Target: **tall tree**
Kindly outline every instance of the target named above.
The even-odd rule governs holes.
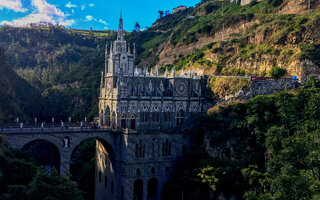
[[[140,30],[140,26],[138,22],[136,22],[134,26],[134,30],[132,31],[139,32]]]
[[[161,10],[158,10],[159,16],[159,18],[162,18],[164,14],[165,13]]]

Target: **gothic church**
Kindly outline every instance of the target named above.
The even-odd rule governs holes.
[[[179,76],[175,72],[174,68],[169,76],[168,69],[161,77],[156,69],[155,73],[149,72],[145,69],[138,69],[135,65],[135,56],[136,58],[135,43],[132,48],[124,39],[123,20],[121,15],[119,22],[119,27],[116,40],[110,46],[110,50],[106,44],[105,61],[105,72],[102,72],[101,79],[99,106],[99,122],[100,126],[116,129],[126,129],[139,131],[157,129],[164,129],[182,124],[185,120],[193,115],[202,111],[203,102],[202,91],[203,80],[195,73],[190,71],[185,73],[183,70]]]

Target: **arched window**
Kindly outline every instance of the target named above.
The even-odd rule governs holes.
[[[160,112],[158,111],[154,111],[153,113],[152,111],[153,122],[159,122],[160,120]]]
[[[180,125],[184,122],[184,117],[185,115],[183,110],[182,109],[180,110],[179,111],[177,115],[177,123],[175,124]]]
[[[130,129],[131,128],[133,130],[137,129],[136,128],[135,116],[134,113],[131,117]]]
[[[145,110],[145,111],[140,112],[140,122],[145,123],[149,121],[149,112]]]
[[[151,178],[148,183],[147,186],[147,199],[149,200],[156,199],[158,191],[158,180],[155,178]]]
[[[101,126],[103,122],[103,118],[104,112],[105,111],[101,110],[100,117],[99,118],[99,122]]]
[[[170,122],[171,118],[171,114],[170,111],[165,111],[164,114],[164,122]]]
[[[110,109],[108,105],[106,109],[105,124],[108,128],[109,127],[111,126],[111,121],[110,116],[111,112],[110,114]]]
[[[166,173],[167,172],[169,172],[169,167],[167,165],[165,168]]]
[[[140,179],[139,179],[135,181],[134,184],[134,189],[133,200],[143,200],[143,181]]]
[[[121,128],[124,128],[122,129],[126,128],[126,115],[124,114],[122,114],[121,119]]]
[[[135,154],[135,156],[138,158],[144,158],[145,154],[145,143],[141,142],[143,141],[141,140],[140,139],[138,143],[136,143]]]
[[[151,170],[151,173],[154,174],[155,174],[155,170],[154,166]]]
[[[162,147],[162,156],[170,156],[171,154],[171,141],[170,143],[168,139],[167,138],[165,142],[163,142]]]
[[[112,128],[116,128],[116,116],[115,112],[112,112]]]
[[[136,171],[136,175],[141,175],[141,171],[139,167]]]
[[[159,122],[160,120],[160,111],[158,106],[154,106],[156,107],[153,107],[152,112],[152,121],[155,122]]]

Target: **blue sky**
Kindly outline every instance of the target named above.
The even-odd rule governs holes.
[[[25,26],[30,23],[36,23],[40,21],[55,24],[60,24],[66,26],[67,28],[84,29],[90,29],[91,26],[94,30],[100,30],[109,29],[113,30],[117,29],[120,12],[121,8],[123,12],[124,26],[125,30],[131,31],[136,21],[138,21],[143,30],[147,25],[148,27],[158,18],[158,10],[170,10],[171,13],[173,8],[180,5],[193,6],[201,1],[199,0],[133,0],[117,0],[113,1],[109,0],[29,0],[0,0],[0,26],[5,24],[15,26]]]

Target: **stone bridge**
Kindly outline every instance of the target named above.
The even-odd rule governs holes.
[[[72,154],[76,148],[83,141],[90,138],[96,138],[96,154],[95,185],[95,200],[110,199],[137,199],[141,200],[154,199],[161,199],[161,193],[163,185],[167,182],[171,175],[175,165],[182,157],[183,153],[189,146],[189,140],[187,136],[181,133],[174,134],[170,133],[150,132],[141,133],[126,131],[117,131],[106,129],[54,129],[1,129],[10,147],[20,149],[35,141],[46,141],[52,144],[58,149],[60,157],[60,173],[65,174],[69,172]]]
[[[76,147],[83,141],[90,138],[96,138],[103,141],[109,145],[114,151],[119,152],[114,156],[119,156],[121,153],[121,138],[122,134],[108,130],[98,130],[69,131],[56,131],[51,132],[48,130],[45,132],[37,130],[31,132],[27,131],[23,132],[18,131],[9,133],[4,133],[7,143],[8,141],[9,146],[15,149],[21,149],[27,145],[35,141],[39,140],[46,141],[54,145],[58,149],[60,157],[60,173],[65,175],[68,171],[69,173],[71,156]],[[117,157],[114,158],[117,159]]]

